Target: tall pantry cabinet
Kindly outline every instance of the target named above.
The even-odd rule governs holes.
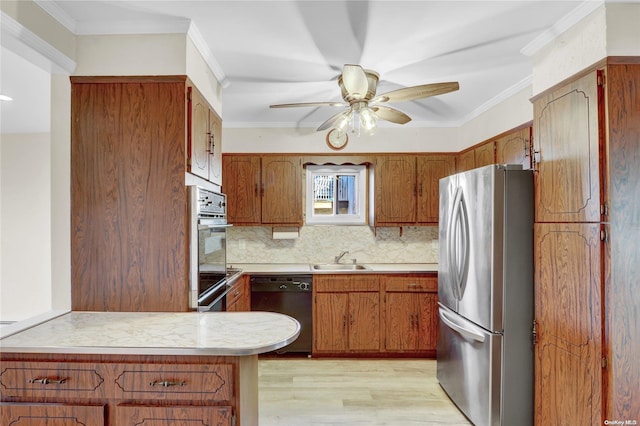
[[[189,311],[189,207],[185,175],[188,160],[194,159],[193,151],[200,147],[189,138],[198,139],[198,129],[208,130],[197,121],[208,116],[200,101],[198,108],[192,108],[190,95],[197,92],[186,76],[117,77],[71,77],[71,255],[72,309],[102,311]],[[192,113],[199,108],[203,110],[204,114]],[[204,165],[210,159],[203,157]]]
[[[602,424],[606,420],[640,420],[640,367],[635,358],[640,351],[640,300],[637,296],[640,256],[636,241],[640,241],[640,96],[640,64],[624,64],[622,58],[609,58],[607,61],[534,99],[535,223],[534,227],[536,368],[535,373],[536,424]]]

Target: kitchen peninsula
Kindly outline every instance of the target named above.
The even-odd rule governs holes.
[[[69,312],[1,339],[0,368],[0,424],[11,424],[18,418],[26,424],[37,424],[44,419],[56,419],[62,424],[72,420],[88,425],[135,425],[153,419],[154,424],[182,424],[198,421],[203,424],[252,426],[258,424],[258,354],[283,347],[295,340],[300,333],[300,323],[285,315],[265,312],[175,313]]]

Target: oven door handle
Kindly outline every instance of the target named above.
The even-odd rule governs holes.
[[[214,301],[205,307],[200,307],[199,310],[202,311],[209,311],[214,306],[228,294],[232,288],[231,286],[228,286]]]
[[[224,279],[223,279],[214,286],[208,289],[202,294],[198,297],[198,302],[199,304],[206,300],[207,299],[212,295],[216,293],[226,286],[228,286],[226,278]],[[216,303],[220,298],[219,296],[216,300]],[[230,290],[228,289],[227,289],[224,294]],[[215,305],[215,302],[211,303]]]

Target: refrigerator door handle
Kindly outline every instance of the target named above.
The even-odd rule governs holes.
[[[458,187],[455,192],[449,223],[448,235],[449,237],[447,243],[448,249],[447,254],[454,294],[457,300],[462,300],[465,291],[468,268],[470,244],[469,239],[469,225],[466,205],[462,188]]]
[[[482,333],[476,332],[476,331],[460,325],[456,323],[451,319],[449,318],[448,313],[444,311],[440,307],[439,312],[440,319],[450,328],[457,332],[461,335],[465,337],[469,338],[482,343],[485,341],[485,337]]]

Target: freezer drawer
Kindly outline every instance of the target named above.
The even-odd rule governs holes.
[[[456,314],[441,304],[439,310],[440,322],[439,337],[437,351],[437,377],[442,387],[451,399],[463,413],[477,426],[500,425],[500,407],[501,391],[500,387],[502,335],[490,333]]]

